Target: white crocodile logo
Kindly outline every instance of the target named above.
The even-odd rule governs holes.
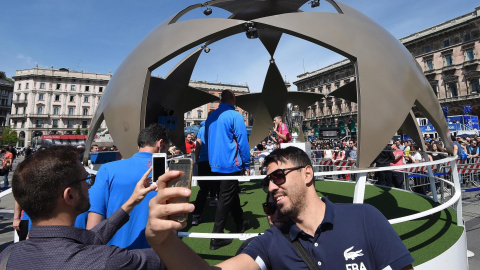
[[[346,261],[350,260],[348,259],[355,260],[356,257],[363,256],[362,249],[361,249],[357,251],[349,252],[355,247],[353,246],[344,251],[344,256]]]

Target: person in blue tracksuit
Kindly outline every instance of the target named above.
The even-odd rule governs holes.
[[[250,154],[245,123],[242,115],[235,110],[235,96],[231,90],[224,90],[221,94],[220,104],[217,110],[211,113],[206,121],[205,128],[206,145],[208,149],[208,158],[212,173],[217,176],[238,176],[242,175],[244,171],[250,167]],[[238,193],[239,187],[238,180],[222,180],[220,184],[219,201],[217,208],[213,233],[223,233],[229,212],[231,213],[236,225],[237,232],[243,232],[245,229],[243,214]],[[212,239],[210,245],[210,250],[215,250],[231,243],[233,239]]]

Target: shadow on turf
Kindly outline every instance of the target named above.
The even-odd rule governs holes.
[[[418,212],[411,209],[399,207],[397,200],[390,192],[391,189],[387,188],[382,188],[383,192],[377,196],[365,199],[364,203],[369,204],[373,206],[379,210],[387,219],[391,219],[395,218],[410,215]],[[343,195],[326,192],[321,190],[321,188],[317,188],[317,192],[324,196],[334,203],[352,203],[353,198],[350,196]],[[393,208],[396,211],[392,211]]]
[[[240,184],[240,186],[241,190],[246,192],[248,191],[260,189],[262,188],[261,185],[261,181],[253,181],[248,183],[254,183],[252,184],[244,185]],[[252,194],[253,192],[249,193],[246,194]]]

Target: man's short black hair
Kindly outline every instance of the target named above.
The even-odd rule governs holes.
[[[31,219],[33,221],[45,220],[51,218],[55,215],[55,210],[57,201],[62,195],[66,187],[80,176],[78,153],[76,148],[72,146],[54,146],[38,152],[19,164],[14,172],[12,182],[12,190],[14,198]]]
[[[285,163],[289,161],[295,166],[312,166],[311,161],[307,154],[301,149],[296,147],[291,146],[286,148],[280,149],[280,148],[273,151],[267,156],[265,158],[263,166],[267,168],[270,163]]]
[[[169,142],[169,131],[163,125],[156,123],[150,125],[146,128],[141,131],[138,136],[137,143],[138,147],[142,148],[148,146],[155,146],[158,141],[162,139],[167,143]]]

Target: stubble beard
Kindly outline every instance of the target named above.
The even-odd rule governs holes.
[[[298,217],[301,212],[305,209],[306,205],[305,201],[305,197],[302,193],[299,187],[293,186],[292,187],[287,196],[289,198],[290,202],[290,207],[285,207],[279,208],[280,213],[285,216],[287,216],[291,218],[295,218]]]
[[[75,211],[76,210],[81,213],[83,213],[89,210],[90,208],[90,204],[88,196],[87,198],[83,193],[79,193],[82,195],[80,195],[81,199],[81,203],[75,207]]]

